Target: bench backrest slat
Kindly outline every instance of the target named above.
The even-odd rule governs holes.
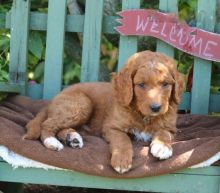
[[[12,9],[11,26],[11,32],[10,51],[10,55],[9,74],[9,78],[11,83],[16,83],[19,81],[22,87],[21,93],[25,95],[26,77],[27,55],[28,51],[28,47],[29,27],[29,19],[30,5],[30,1],[28,0],[26,1],[13,1]]]
[[[62,84],[63,61],[64,38],[65,32],[66,7],[66,1],[54,0],[49,0],[48,19],[47,25],[47,29],[46,50],[45,67],[44,72],[45,76],[44,77],[44,81],[43,98],[45,99],[49,99],[55,95],[60,92]]]
[[[194,60],[193,81],[192,91],[191,98],[191,113],[196,114],[207,114],[209,111],[209,104],[210,92],[211,78],[212,62],[198,58],[195,57]],[[209,3],[208,4],[206,0],[199,0],[198,2],[197,19],[197,27],[210,31],[214,31],[215,23],[216,5],[216,1],[209,1]]]
[[[120,36],[119,45],[119,49],[118,66],[118,70],[120,70],[124,65],[129,57],[136,52],[137,52],[138,46],[138,37],[134,37]],[[123,0],[122,3],[122,10],[131,9],[138,9],[140,6],[140,0]]]
[[[166,12],[170,12],[178,14],[178,0],[171,0],[173,1],[167,0],[160,0],[159,5],[159,9]],[[168,44],[160,40],[157,40],[157,48],[156,48],[158,52],[162,52],[162,53],[166,54],[171,57],[174,57],[174,48]]]
[[[84,23],[83,44],[82,62],[81,67],[81,82],[94,81],[98,81],[99,76],[100,56],[100,55],[101,34],[102,30],[103,7],[104,1],[102,0],[87,0],[86,3],[85,19]]]

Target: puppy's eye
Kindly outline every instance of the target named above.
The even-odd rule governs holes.
[[[145,83],[141,83],[137,84],[138,87],[143,88],[145,87]]]
[[[166,87],[170,84],[169,83],[165,81],[162,83],[162,87]]]

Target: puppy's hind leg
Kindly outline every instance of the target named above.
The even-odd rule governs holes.
[[[81,92],[66,94],[61,94],[54,98],[50,105],[48,109],[48,117],[42,124],[41,139],[44,145],[50,149],[55,150],[61,150],[63,147],[62,143],[55,137],[57,136],[63,142],[72,147],[77,147],[81,148],[83,145],[83,141],[81,136],[73,129],[85,124],[89,119],[92,113],[93,107],[92,102],[88,96]]]

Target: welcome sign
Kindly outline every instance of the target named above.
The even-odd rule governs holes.
[[[126,10],[118,13],[122,18],[116,20],[121,23],[121,26],[116,27],[116,29],[120,34],[128,36],[128,35],[151,36],[155,37],[162,40],[183,51],[198,57],[209,60],[214,61],[220,61],[220,35],[210,32],[205,31],[200,29],[188,26],[186,23],[180,22],[174,14],[164,13],[154,10],[148,10],[141,9],[137,10]]]

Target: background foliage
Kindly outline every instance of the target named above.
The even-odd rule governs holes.
[[[65,42],[63,78],[63,84],[67,85],[80,81],[80,69],[82,49],[82,34],[72,33],[66,33]],[[29,39],[28,66],[28,74],[27,74],[29,81],[40,83],[43,83],[43,75],[45,58],[46,36],[46,32],[36,31],[31,31]],[[101,73],[101,80],[109,80],[109,73],[116,70],[118,51],[118,45],[119,35],[103,35],[102,39],[100,63]],[[0,81],[8,81],[8,66],[10,58],[9,52],[10,36],[10,32],[6,30],[0,29]],[[196,12],[197,0],[179,0],[179,18],[192,26],[196,26]],[[187,75],[187,90],[191,89],[193,57],[178,50],[175,50],[175,57],[177,61],[179,70]],[[115,13],[121,9],[121,1],[117,0],[105,0],[104,15],[115,15]],[[69,14],[83,14],[84,8],[85,0],[69,0],[68,8]],[[218,63],[214,63],[213,67],[212,84],[211,92],[219,92],[220,84],[220,67]],[[152,50],[156,50],[156,39],[149,37],[141,37],[139,43],[139,51],[148,49]],[[47,12],[48,0],[32,0],[31,11]],[[148,8],[159,9],[159,0],[141,0],[141,8]],[[0,13],[7,12],[10,8],[13,0],[0,0]]]

